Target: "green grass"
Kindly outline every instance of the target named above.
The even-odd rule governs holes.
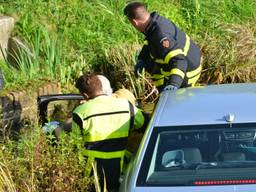
[[[47,136],[41,132],[36,124],[31,125],[37,127],[32,130],[23,131],[18,142],[7,140],[0,143],[1,152],[0,153],[0,188],[5,187],[11,191],[53,191],[57,192],[66,191],[87,191],[94,186],[92,178],[85,177],[84,174],[85,160],[79,157],[78,149],[74,148],[76,141],[71,137],[67,135],[62,135],[58,143],[58,147],[51,145],[51,135]]]
[[[108,75],[104,67],[110,61],[105,55],[106,52],[111,51],[113,47],[124,46],[130,47],[143,41],[143,35],[138,33],[129,23],[122,13],[126,0],[117,1],[111,0],[97,0],[93,1],[67,0],[62,1],[56,0],[42,1],[36,0],[32,1],[24,0],[20,1],[8,1],[2,4],[0,9],[3,14],[11,15],[17,18],[14,34],[21,36],[31,45],[35,58],[33,65],[26,58],[22,58],[22,63],[29,63],[25,65],[22,65],[21,72],[29,74],[27,80],[38,78],[35,74],[39,67],[43,71],[42,76],[59,81],[64,85],[72,84],[75,78],[82,72],[95,71],[99,71]],[[232,66],[239,65],[236,60],[236,56],[232,47],[232,35],[226,29],[231,25],[238,25],[242,27],[245,25],[255,26],[256,16],[255,10],[256,4],[254,0],[235,0],[237,1],[227,0],[214,1],[212,0],[174,0],[146,0],[145,2],[150,11],[156,11],[172,20],[195,40],[203,50],[204,60],[205,69],[210,70],[214,68],[220,68],[226,65]],[[14,78],[10,78],[7,83],[10,82],[11,86],[21,80]],[[127,61],[127,57],[124,55],[120,60]],[[130,67],[132,70],[133,61],[128,61]],[[252,31],[255,39],[255,27]],[[222,53],[215,53],[217,49]],[[220,60],[219,55],[224,57]],[[115,50],[118,56],[118,50]]]
[[[68,90],[72,90],[74,79],[84,72],[90,72],[94,71],[103,73],[110,79],[114,89],[125,87],[133,90],[137,98],[142,100],[146,98],[150,101],[155,94],[146,79],[135,79],[133,72],[134,59],[143,42],[144,37],[135,30],[123,15],[123,9],[127,0],[50,0],[46,1],[36,0],[20,0],[0,1],[0,15],[9,15],[14,17],[16,22],[14,31],[12,35],[21,37],[31,52],[29,57],[25,49],[20,50],[21,55],[17,60],[17,65],[13,66],[6,62],[0,60],[0,69],[4,72],[6,83],[6,88],[10,90],[35,88],[43,81],[56,81],[61,82],[62,87]],[[150,11],[155,11],[172,20],[184,31],[189,34],[200,47],[203,55],[203,71],[200,82],[205,83],[243,82],[256,81],[255,72],[249,70],[256,66],[256,1],[250,0],[144,0]],[[60,148],[56,149],[47,143],[48,139],[37,129],[38,125],[31,124],[26,132],[21,134],[19,142],[8,140],[3,141],[0,145],[1,151],[0,160],[1,164],[0,171],[0,181],[12,190],[27,191],[74,191],[86,191],[86,186],[92,184],[91,180],[83,176],[84,161],[79,152],[73,150],[74,139],[63,136]]]

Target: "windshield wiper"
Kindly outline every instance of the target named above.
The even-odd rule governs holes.
[[[226,161],[222,162],[204,162],[189,164],[178,164],[170,166],[165,166],[165,168],[170,169],[184,169],[197,170],[201,169],[216,168],[241,168],[252,167],[256,167],[256,161]]]
[[[251,167],[256,167],[256,161],[223,161],[225,162],[218,163],[218,167],[227,168],[233,167],[236,168]]]
[[[201,162],[199,163],[194,163],[188,166],[188,169],[192,169],[196,170],[200,169],[211,168],[218,166],[218,163],[216,162]]]
[[[201,163],[186,164],[187,163],[182,164],[178,164],[170,166],[166,166],[164,167],[169,169],[171,168],[174,169],[195,169],[195,170],[203,168],[207,168],[216,167],[217,165],[217,163],[215,162],[199,162]]]
[[[193,164],[192,164],[187,168],[191,169],[200,170],[198,169],[213,168],[235,168],[252,167],[256,167],[256,161],[226,161],[224,162],[204,162]]]

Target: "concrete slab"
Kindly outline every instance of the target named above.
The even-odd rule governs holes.
[[[0,16],[0,47],[2,51],[0,51],[0,59],[2,59],[6,57],[6,51],[8,47],[8,40],[14,27],[14,18],[7,16]],[[3,50],[3,55],[2,53]]]

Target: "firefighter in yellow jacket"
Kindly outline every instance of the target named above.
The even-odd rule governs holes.
[[[84,148],[83,154],[87,157],[87,162],[85,170],[89,177],[92,173],[92,162],[96,161],[97,171],[102,188],[103,186],[103,179],[105,174],[107,190],[117,189],[119,185],[119,177],[123,167],[123,162],[125,153],[125,149],[129,132],[133,128],[137,129],[142,127],[144,123],[144,117],[141,111],[126,99],[118,98],[111,96],[112,89],[111,89],[109,81],[103,76],[92,74],[84,75],[79,77],[76,82],[76,87],[87,101],[77,107],[73,112],[72,131],[76,132],[80,132],[83,140]],[[109,84],[109,88],[106,88],[106,83]]]
[[[145,43],[138,57],[137,63],[135,66],[135,75],[137,76],[138,72],[141,72],[143,68],[151,75],[151,77],[159,91],[166,90],[171,90],[183,87],[193,86],[199,78],[201,71],[201,64],[200,66],[201,55],[200,50],[196,44],[192,41],[190,37],[181,30],[171,21],[159,15],[155,12],[149,13],[143,3],[137,2],[132,2],[127,5],[124,10],[124,13],[134,27],[145,35]]]

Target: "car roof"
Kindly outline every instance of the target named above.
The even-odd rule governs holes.
[[[234,115],[234,123],[256,122],[256,83],[240,83],[236,84],[231,84],[211,85],[179,89],[176,91],[165,91],[161,94],[153,116],[154,120],[153,126],[166,126],[189,125],[214,124],[219,124],[228,123],[226,120],[226,115],[230,113]]]

